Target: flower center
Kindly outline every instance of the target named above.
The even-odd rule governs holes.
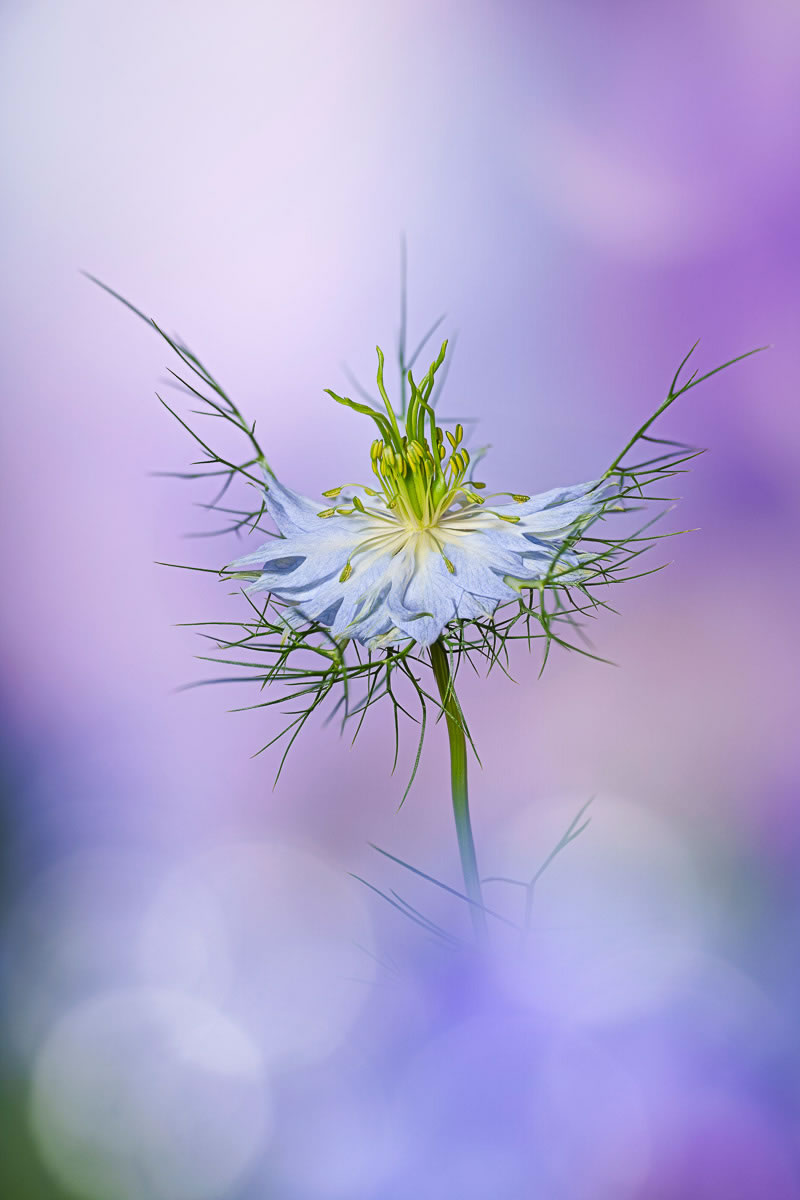
[[[421,530],[434,527],[459,496],[474,504],[483,504],[474,484],[466,481],[470,460],[469,452],[462,447],[463,429],[459,424],[454,433],[447,431],[450,452],[449,458],[443,430],[437,426],[431,410],[430,440],[425,434],[424,424],[393,442],[379,439],[373,442],[371,449],[372,468],[379,482],[388,507],[409,527]]]
[[[407,407],[397,416],[383,382],[384,355],[378,346],[377,386],[387,414],[327,390],[335,400],[373,419],[381,435],[372,444],[370,453],[372,469],[380,490],[359,485],[367,497],[366,503],[356,494],[349,505],[328,508],[318,514],[320,518],[361,514],[372,519],[377,527],[360,543],[356,552],[382,544],[392,543],[400,550],[414,537],[416,550],[437,548],[450,571],[454,570],[436,530],[442,518],[456,504],[482,506],[486,499],[479,494],[486,485],[469,478],[470,456],[463,444],[463,427],[459,423],[452,432],[438,425],[432,399],[436,373],[444,362],[447,345],[445,340],[436,359],[418,385],[409,369],[407,377],[411,391]],[[339,498],[345,484],[322,493],[327,499]],[[499,519],[515,523],[519,517],[493,513]],[[369,498],[381,498],[383,506],[370,505]],[[349,561],[342,574],[343,580],[349,577],[351,566]],[[522,503],[529,497],[504,493]],[[378,526],[385,522],[385,531]]]

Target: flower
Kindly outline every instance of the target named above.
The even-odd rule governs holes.
[[[373,419],[380,435],[372,444],[371,463],[377,486],[342,485],[323,492],[328,508],[291,491],[272,472],[252,423],[192,350],[112,289],[93,280],[154,329],[180,360],[172,379],[192,400],[194,414],[210,415],[239,434],[245,449],[222,454],[159,395],[158,399],[198,445],[201,454],[179,478],[213,480],[214,497],[202,507],[225,517],[219,535],[259,528],[265,508],[277,524],[278,536],[219,572],[220,578],[245,580],[262,601],[250,601],[244,619],[200,622],[202,638],[216,643],[216,652],[199,658],[226,668],[224,676],[197,684],[242,681],[285,690],[242,707],[260,710],[291,701],[288,723],[257,752],[286,739],[275,782],[293,744],[310,719],[328,699],[344,724],[353,717],[356,740],[369,709],[381,701],[392,705],[397,766],[401,718],[417,723],[417,748],[403,800],[414,782],[426,735],[428,705],[436,700],[423,672],[430,665],[450,738],[454,806],[466,889],[474,921],[482,925],[479,875],[470,833],[466,784],[466,724],[453,685],[463,660],[508,672],[510,651],[517,642],[542,648],[542,670],[554,645],[595,658],[583,628],[586,620],[611,607],[602,597],[607,587],[659,571],[662,565],[639,570],[641,557],[678,531],[648,532],[664,510],[640,524],[628,521],[613,536],[587,536],[590,525],[611,513],[632,513],[667,500],[666,489],[701,450],[652,434],[653,425],[680,397],[758,349],[680,381],[694,346],[679,364],[665,398],[633,434],[599,479],[533,496],[510,493],[489,494],[475,478],[460,424],[446,431],[434,412],[435,375],[445,359],[446,341],[418,386],[410,369],[439,323],[434,324],[409,360],[406,356],[405,285],[398,348],[402,397],[399,414],[392,408],[383,383],[384,358],[378,348],[377,386],[385,410],[329,392],[335,401]],[[264,500],[242,508],[220,503],[236,479],[267,493]],[[406,706],[416,698],[418,717]]]
[[[612,488],[600,479],[531,496],[507,493],[482,496],[485,485],[472,479],[461,425],[446,431],[439,426],[430,399],[435,373],[444,358],[446,344],[418,387],[410,375],[411,397],[402,427],[383,388],[383,357],[379,349],[378,382],[387,416],[330,392],[335,400],[373,417],[382,436],[372,443],[371,460],[379,489],[351,484],[322,493],[337,505],[325,507],[288,489],[267,467],[265,505],[281,535],[231,564],[233,570],[259,568],[249,593],[267,592],[286,604],[282,614],[290,625],[314,624],[327,628],[335,639],[353,639],[373,649],[400,643],[433,644],[451,622],[487,618],[500,605],[517,598],[521,589],[556,577],[561,584],[581,581],[587,573],[573,544],[581,530],[604,510]]]

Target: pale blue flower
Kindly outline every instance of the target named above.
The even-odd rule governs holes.
[[[236,570],[258,568],[259,574],[247,591],[270,594],[284,603],[283,619],[297,627],[313,622],[329,630],[333,638],[354,640],[372,649],[402,643],[434,644],[451,622],[488,619],[499,606],[517,598],[521,589],[544,581],[579,582],[584,576],[584,558],[573,548],[581,530],[603,511],[613,488],[600,479],[531,496],[509,493],[483,495],[485,485],[471,477],[470,456],[463,444],[463,427],[445,431],[438,424],[431,400],[435,374],[444,359],[446,343],[418,386],[410,373],[411,397],[406,411],[397,417],[383,384],[383,356],[379,348],[378,386],[387,414],[330,392],[334,399],[373,419],[381,435],[371,446],[371,465],[379,488],[346,485],[322,493],[336,505],[327,508],[286,488],[267,468],[265,504],[281,535],[231,565]]]
[[[362,488],[363,500],[355,489],[337,490],[340,501],[349,495],[350,503],[333,510],[295,493],[268,474],[265,503],[281,535],[231,564],[237,570],[259,568],[259,578],[246,589],[251,593],[270,593],[285,603],[284,616],[293,625],[317,622],[337,638],[354,639],[372,649],[411,640],[426,646],[437,640],[450,621],[488,618],[498,606],[518,597],[520,588],[552,577],[565,584],[582,578],[581,556],[564,541],[600,512],[610,489],[595,481],[493,505],[471,492],[472,483],[448,490],[439,506],[423,515],[398,502],[391,508],[385,494]]]

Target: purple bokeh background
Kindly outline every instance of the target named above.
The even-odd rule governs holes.
[[[55,1135],[52,1080],[103,1021],[124,1064],[193,1020],[196,1002],[219,1027],[217,1068],[245,1088],[218,1114],[215,1088],[196,1117],[221,1129],[220,1169],[185,1185],[197,1197],[524,1197],[559,1200],[800,1198],[800,1049],[797,1032],[800,835],[796,641],[798,446],[800,8],[787,0],[632,3],[167,3],[50,5],[9,1],[0,15],[0,90],[3,100],[3,479],[6,489],[2,642],[6,773],[3,956],[8,985],[7,1059],[33,1116],[21,1127],[16,1182],[45,1197],[57,1178],[95,1196]],[[186,338],[253,418],[278,474],[309,494],[364,474],[369,431],[321,391],[346,388],[342,362],[367,380],[376,344],[393,345],[397,327],[400,231],[408,237],[412,341],[442,310],[457,341],[445,407],[480,420],[490,485],[533,492],[597,475],[659,400],[679,360],[699,335],[702,369],[766,342],[773,348],[692,391],[662,432],[710,449],[684,482],[673,525],[700,531],[667,544],[674,566],[617,593],[621,615],[597,621],[595,644],[618,668],[557,654],[537,682],[538,662],[517,658],[517,683],[471,681],[462,695],[485,768],[473,773],[474,824],[486,871],[532,871],[588,795],[595,795],[593,824],[542,881],[534,946],[524,962],[509,952],[490,981],[447,964],[346,877],[353,870],[387,887],[407,885],[367,848],[370,840],[456,882],[442,730],[433,730],[414,791],[398,814],[402,777],[389,778],[391,730],[380,717],[354,748],[321,724],[305,736],[273,793],[274,755],[249,757],[278,730],[276,715],[226,713],[245,696],[234,689],[173,690],[204,675],[195,634],[176,623],[230,616],[234,604],[211,578],[162,568],[155,560],[219,566],[233,547],[181,535],[209,527],[197,492],[147,471],[185,468],[192,447],[152,396],[169,358],[156,337],[78,274],[89,269]],[[226,1134],[255,1080],[272,1098],[237,1152]],[[123,992],[145,1022],[134,1053],[112,999]],[[171,1198],[188,1168],[178,1154],[146,1193]],[[364,968],[365,981],[306,1008],[302,998]],[[457,925],[464,915],[417,887],[407,895]],[[370,945],[346,972],[336,956],[360,931]],[[185,1010],[154,1002],[152,988],[182,997]],[[201,1092],[183,1072],[174,1096]]]

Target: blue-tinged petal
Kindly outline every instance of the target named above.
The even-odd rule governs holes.
[[[551,489],[533,496],[528,500],[516,507],[514,511],[521,515],[556,508],[568,503],[588,498],[594,501],[601,497],[597,496],[606,490],[601,480],[591,480],[575,485]]]
[[[537,538],[552,539],[565,537],[574,530],[575,525],[587,517],[597,516],[601,513],[609,492],[614,489],[603,488],[578,499],[531,513],[522,517],[518,526],[522,532],[532,535]]]
[[[320,525],[319,512],[324,511],[323,506],[287,488],[265,469],[265,489],[264,498],[267,511],[274,521],[283,538],[290,538],[304,534],[314,533]],[[280,546],[280,541],[274,538],[229,564],[236,570],[260,565],[274,553],[278,558],[284,550],[275,551],[275,545]]]
[[[590,511],[600,508],[604,500],[613,494],[616,489],[614,485],[600,480],[592,480],[587,482],[562,488],[557,488],[531,497],[526,501],[500,505],[491,505],[494,510],[505,515],[512,515],[520,518],[524,521],[538,515],[544,529],[551,520],[555,529],[559,519],[563,525]]]
[[[519,552],[520,540],[519,524],[503,520],[493,513],[477,506],[471,506],[447,515],[440,521],[437,532],[446,545],[460,544],[468,540],[471,544],[487,534],[491,540],[492,553],[499,551]]]
[[[530,534],[537,538],[549,539],[566,537],[572,531],[577,522],[599,510],[599,506],[577,501],[565,505],[555,510],[532,514],[520,521],[519,527],[522,532]]]
[[[382,605],[368,617],[358,623],[355,634],[357,640],[371,648],[380,643],[388,644],[395,639],[396,628],[390,615]]]
[[[427,538],[419,540],[414,548],[397,556],[391,569],[393,586],[388,597],[388,606],[397,627],[421,645],[429,645],[437,639],[446,625],[455,618],[460,590],[440,553],[429,546]]]
[[[452,579],[460,593],[466,591],[482,597],[499,601],[511,598],[508,587],[503,580],[504,575],[517,573],[523,566],[522,554],[527,546],[523,539],[517,538],[518,552],[512,553],[502,546],[494,547],[491,534],[476,533],[468,537],[446,543],[445,550],[454,568]],[[499,533],[505,538],[505,529]]]
[[[342,582],[340,572],[317,585],[309,587],[295,597],[300,609],[307,618],[329,626],[333,635],[361,639],[361,629],[372,629],[372,618],[383,603],[380,586],[386,587],[383,578],[391,556],[385,555],[379,557],[365,569],[355,571],[351,577]]]
[[[483,620],[492,616],[500,601],[464,591],[458,599],[456,617],[462,620]],[[513,597],[517,596],[509,588],[509,594]]]
[[[551,579],[560,583],[575,582],[584,576],[580,564],[575,555],[565,552],[559,555],[551,551],[549,555],[533,555],[524,557],[522,569],[509,577],[520,581],[532,583],[546,579]]]
[[[563,544],[542,542],[537,544],[532,538],[532,543],[529,549],[522,554],[523,562],[530,568],[538,570],[542,568],[545,575],[548,571],[551,564],[555,563],[557,571],[562,571],[568,568],[578,568],[581,564],[581,557],[572,549],[563,549]]]
[[[287,540],[285,553],[279,556],[275,555],[264,563],[258,580],[248,586],[247,592],[273,591],[277,595],[293,598],[341,573],[346,563],[351,547],[337,542],[326,545],[315,544],[312,548],[302,543],[301,539]]]
[[[276,543],[280,548],[282,539],[278,538],[274,538],[253,551],[232,561],[229,565],[229,569],[238,570],[257,566],[260,567],[272,553],[281,553],[275,550]]]
[[[267,510],[283,536],[290,537],[297,534],[311,532],[319,522],[318,513],[324,510],[324,506],[287,488],[271,473],[265,472],[265,499]]]
[[[238,567],[245,563],[261,565],[262,574],[257,584],[251,585],[254,591],[273,590],[278,594],[292,595],[341,572],[360,541],[368,534],[371,527],[364,517],[335,518],[323,521],[316,517],[311,532],[273,540],[258,550],[231,565]]]

